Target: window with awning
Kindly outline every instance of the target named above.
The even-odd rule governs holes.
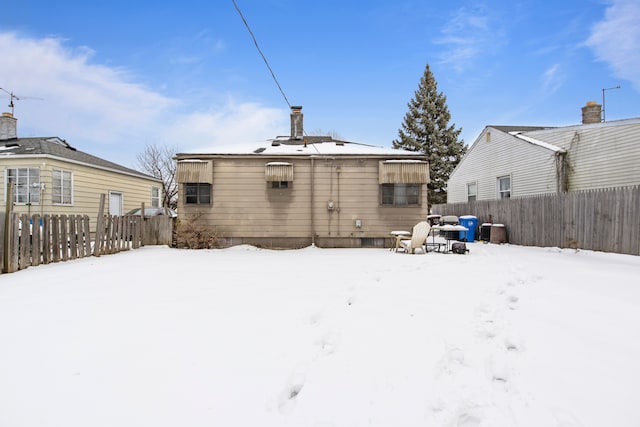
[[[293,164],[286,162],[270,162],[265,164],[265,178],[267,182],[290,182],[294,180],[293,169]]]
[[[213,184],[213,173],[212,162],[207,160],[186,159],[178,161],[177,166],[176,177],[178,183],[204,183]]]
[[[425,184],[430,182],[428,162],[416,160],[388,160],[379,162],[379,184]]]

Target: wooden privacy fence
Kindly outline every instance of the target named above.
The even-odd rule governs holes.
[[[88,215],[30,215],[11,212],[7,215],[0,212],[0,240],[3,244],[0,248],[0,256],[2,272],[14,272],[28,267],[90,256],[98,256],[138,248],[144,245],[171,245],[173,222],[170,216],[140,217],[142,216],[101,216],[97,222],[96,232],[91,234]]]
[[[473,215],[477,217],[479,224],[489,222],[505,224],[509,243],[527,246],[574,248],[634,255],[640,255],[640,186],[524,197],[511,199],[435,205],[431,208],[434,214],[447,215]]]

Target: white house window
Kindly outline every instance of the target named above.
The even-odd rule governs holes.
[[[478,183],[475,182],[471,183],[467,183],[467,201],[475,201],[477,198],[477,184]]]
[[[55,204],[68,205],[72,205],[73,201],[72,199],[73,191],[72,187],[73,183],[73,179],[72,172],[68,171],[54,169],[52,172],[52,202]]]
[[[41,190],[39,168],[15,168],[13,169],[7,169],[6,179],[14,183],[14,202],[18,204],[40,204],[40,192]]]
[[[160,196],[161,192],[159,187],[152,187],[151,194],[151,207],[156,207],[154,208],[160,207]]]
[[[497,177],[498,195],[498,199],[505,199],[510,198],[511,188],[511,180],[510,176]]]
[[[211,184],[205,183],[185,183],[185,204],[211,204]]]
[[[388,205],[397,206],[402,205],[420,205],[420,192],[421,184],[406,184],[396,183],[394,184],[381,184],[381,205]]]

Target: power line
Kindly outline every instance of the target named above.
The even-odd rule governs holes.
[[[276,77],[265,56],[259,46],[255,36],[250,27],[248,23],[237,4],[235,0],[231,0],[234,6],[241,18],[245,26],[250,34],[257,49],[262,58],[271,74],[271,75],[279,90],[286,102],[290,109],[291,105]]]

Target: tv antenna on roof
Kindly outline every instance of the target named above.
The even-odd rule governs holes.
[[[614,87],[604,88],[602,88],[602,120],[600,121],[604,122],[606,121],[605,110],[605,92],[611,90],[620,89],[621,87],[622,86],[618,85]]]
[[[9,108],[11,108],[11,113],[13,117],[14,113],[14,99],[17,100],[26,99],[43,100],[43,98],[35,97],[22,96],[18,96],[13,93],[13,91],[8,91],[5,89],[0,87],[0,90],[6,93],[10,96],[10,102],[8,105]]]

